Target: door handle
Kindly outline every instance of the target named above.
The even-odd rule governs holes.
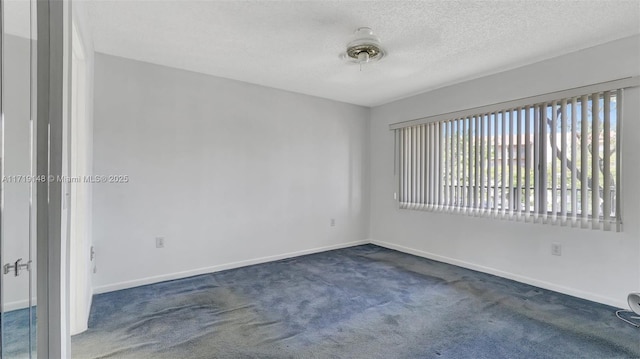
[[[15,277],[19,276],[20,272],[21,269],[25,269],[28,271],[32,270],[31,269],[31,260],[26,263],[20,263],[22,262],[22,258],[17,259],[13,264],[8,263],[3,266],[3,272],[5,275],[12,271],[13,269],[14,275]]]

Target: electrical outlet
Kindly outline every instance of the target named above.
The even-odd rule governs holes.
[[[96,247],[92,246],[90,248],[90,261],[92,265],[92,271],[94,274],[97,273],[96,254],[95,248]]]
[[[330,221],[330,225],[331,227],[335,227],[336,223],[334,218],[331,218]]]
[[[157,237],[155,238],[156,242],[156,248],[164,248],[165,242],[165,238],[163,237]]]
[[[557,256],[561,256],[562,254],[562,245],[557,243],[553,243],[551,246],[551,254]]]

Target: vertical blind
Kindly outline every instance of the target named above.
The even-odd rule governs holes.
[[[607,230],[620,230],[620,144],[618,134],[621,127],[622,89],[610,91],[602,91],[525,105],[396,128],[400,208],[451,212]]]

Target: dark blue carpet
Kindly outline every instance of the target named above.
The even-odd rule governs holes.
[[[640,358],[640,331],[617,319],[613,308],[489,275],[405,254],[371,245],[365,245],[109,293],[95,296],[88,331],[72,338],[72,351],[77,358],[434,358]]]

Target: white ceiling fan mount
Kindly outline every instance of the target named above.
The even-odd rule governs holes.
[[[373,30],[369,27],[359,27],[354,33],[350,42],[348,42],[346,50],[342,55],[343,59],[349,62],[358,64],[361,66],[365,64],[379,61],[387,55],[386,51],[382,46],[379,37],[374,34]]]

